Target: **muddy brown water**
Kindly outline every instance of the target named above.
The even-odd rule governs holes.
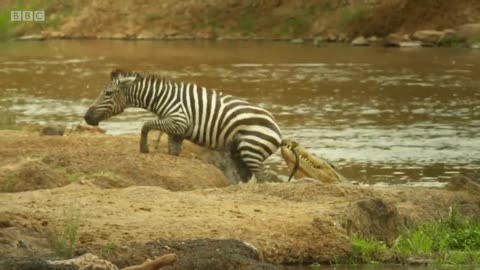
[[[315,154],[328,159],[348,178],[363,183],[435,186],[443,184],[452,174],[476,172],[480,166],[480,50],[421,48],[400,49],[382,48],[355,48],[348,46],[329,46],[325,48],[274,42],[197,42],[113,41],[90,41],[7,42],[0,45],[0,128],[12,128],[27,123],[59,123],[71,126],[82,123],[85,110],[109,79],[109,71],[116,67],[158,73],[177,80],[193,82],[244,98],[269,110],[274,114],[286,138],[294,138]],[[138,133],[143,121],[155,117],[149,113],[135,108],[100,124],[109,134]],[[285,166],[278,153],[267,161],[269,165],[287,174]]]

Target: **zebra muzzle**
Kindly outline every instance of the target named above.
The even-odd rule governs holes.
[[[84,117],[85,120],[88,125],[94,126],[98,126],[99,120],[95,117],[94,112],[94,110],[91,106],[87,111]]]

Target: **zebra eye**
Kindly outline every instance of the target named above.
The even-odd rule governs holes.
[[[113,91],[106,91],[105,94],[106,97],[111,97],[113,95]]]

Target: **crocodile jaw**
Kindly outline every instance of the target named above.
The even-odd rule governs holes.
[[[286,141],[290,143],[287,143],[281,147],[281,153],[288,166],[291,171],[295,164],[295,156],[291,149],[294,148],[300,158],[299,167],[295,176],[296,180],[303,177],[308,177],[313,178],[325,182],[330,183],[341,182],[345,179],[335,171],[335,170],[328,162],[309,153],[302,147],[295,142],[291,141]]]

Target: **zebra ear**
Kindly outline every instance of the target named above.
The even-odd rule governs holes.
[[[116,69],[112,71],[111,74],[111,79],[114,80],[120,77],[120,75],[122,75],[126,73],[122,70],[120,69]]]

